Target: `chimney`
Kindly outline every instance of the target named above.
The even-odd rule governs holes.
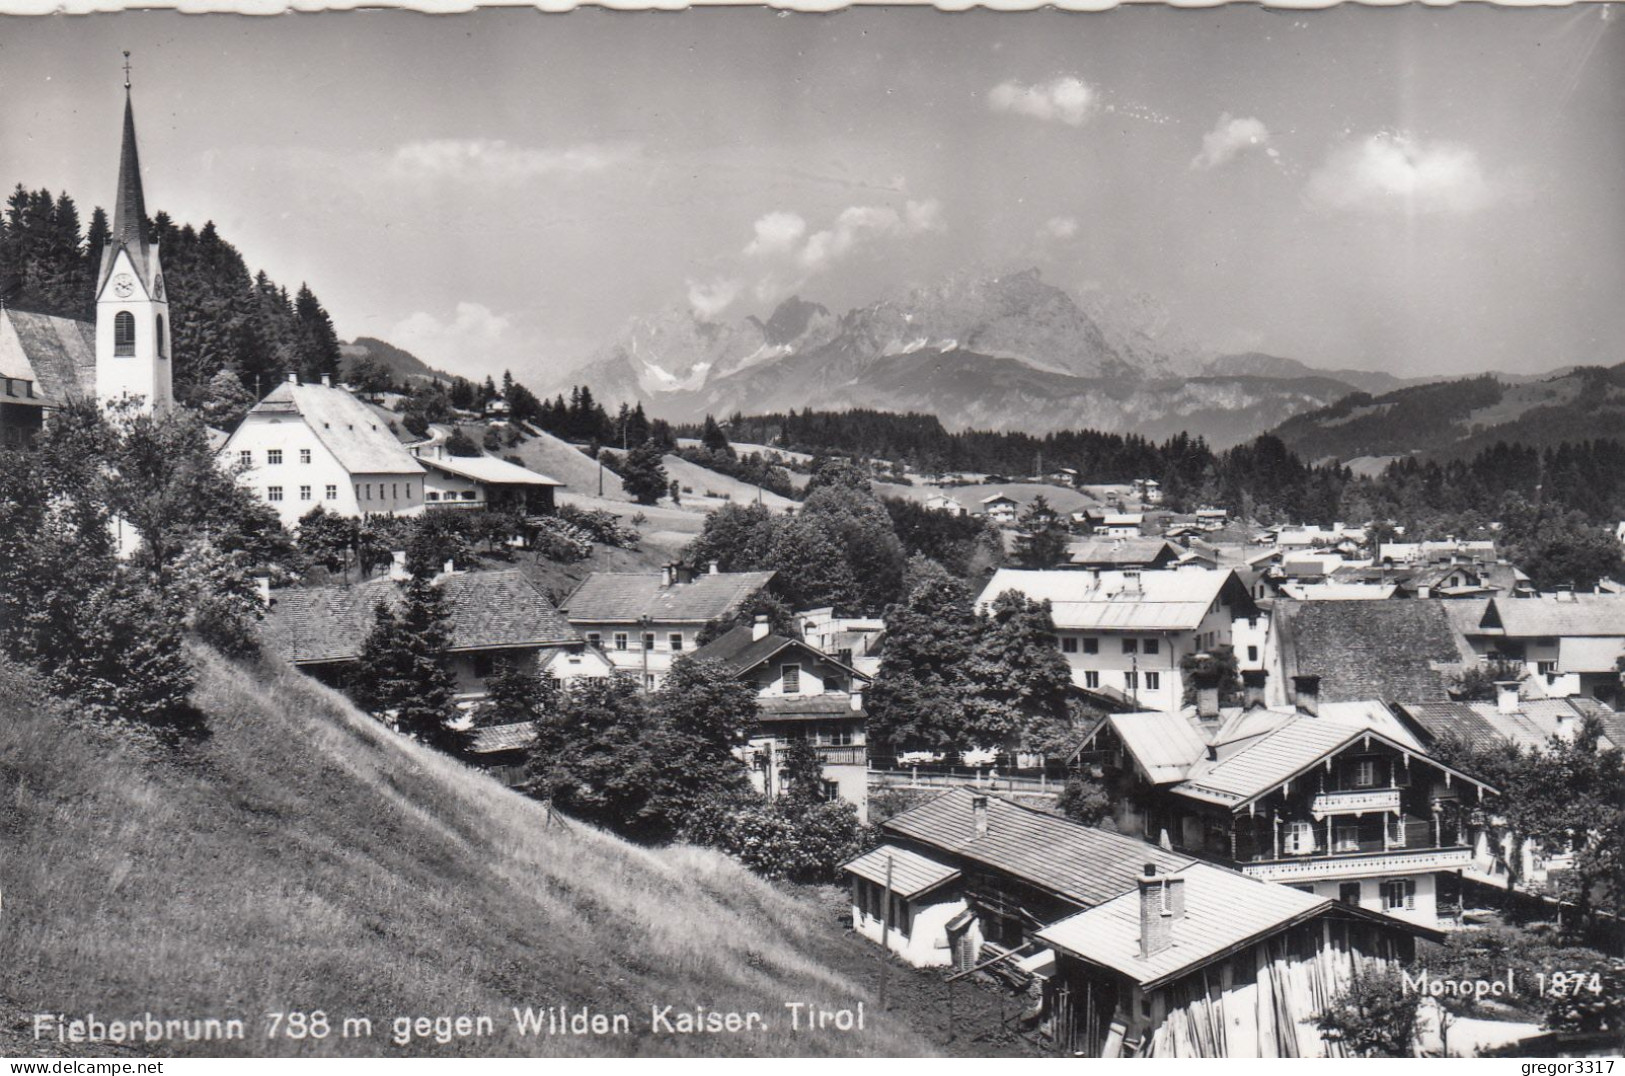
[[[666,588],[672,586],[674,581],[674,566],[668,563],[662,566],[661,587]]]
[[[393,581],[402,582],[410,579],[410,574],[407,570],[406,563],[407,556],[405,551],[393,551],[392,560],[389,572],[389,578]]]
[[[1297,675],[1292,678],[1294,691],[1294,702],[1302,712],[1310,716],[1318,716],[1319,709],[1320,677],[1316,675]]]
[[[1174,915],[1164,905],[1164,880],[1157,877],[1155,863],[1145,863],[1143,874],[1137,879],[1140,899],[1140,955],[1142,959],[1147,959],[1164,951],[1171,945],[1171,923]]]
[[[972,797],[972,808],[974,832],[974,836],[978,838],[986,836],[989,828],[988,815],[988,799],[986,795],[977,794]]]
[[[1241,674],[1244,690],[1244,707],[1249,710],[1266,706],[1265,694],[1268,675],[1267,671],[1260,669],[1255,670],[1243,670]]]
[[[695,575],[694,570],[683,562],[673,563],[673,583],[685,585],[693,583]]]
[[[757,614],[754,618],[752,629],[752,635],[753,641],[759,641],[767,637],[770,632],[770,627],[767,615],[763,614]]]
[[[325,373],[321,375],[321,383],[322,387],[332,388],[331,375]]]
[[[715,575],[719,574],[718,560],[711,560],[708,564],[708,575]]]
[[[1578,715],[1572,712],[1560,714],[1557,719],[1556,735],[1562,739],[1571,742],[1576,739],[1580,728],[1580,720]]]
[[[288,383],[296,385],[300,384],[297,372],[289,372],[287,379]]]
[[[253,577],[257,596],[263,608],[268,610],[272,606],[271,583],[269,576],[260,575]]]
[[[1209,674],[1196,678],[1196,704],[1198,717],[1204,721],[1217,720],[1220,708],[1219,695],[1219,686],[1216,679]]]
[[[1176,921],[1184,918],[1186,913],[1186,897],[1184,891],[1185,880],[1181,875],[1173,874],[1164,877],[1165,895],[1165,900],[1167,911],[1172,920]]]
[[[1495,686],[1497,690],[1497,709],[1500,714],[1514,714],[1519,712],[1521,708],[1519,685],[1517,681],[1496,681]]]
[[[454,562],[452,559],[448,559],[444,562],[443,569],[443,573],[448,575],[454,573]]]

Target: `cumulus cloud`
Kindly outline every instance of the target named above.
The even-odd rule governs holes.
[[[754,238],[744,249],[745,254],[755,256],[783,253],[794,248],[806,231],[806,222],[800,215],[793,212],[776,211],[767,213],[754,223]]]
[[[511,145],[503,140],[474,139],[436,139],[409,142],[398,147],[390,157],[390,168],[398,175],[411,178],[444,178],[504,183],[514,183],[551,175],[576,175],[600,172],[630,159],[637,154],[635,148],[627,145],[584,144],[559,148],[530,148]]]
[[[1099,108],[1099,93],[1092,87],[1075,76],[1062,76],[1044,84],[1023,85],[1011,80],[1000,83],[988,92],[989,107],[996,112],[1007,112],[1047,121],[1056,121],[1079,127]]]
[[[1079,229],[1078,221],[1072,216],[1058,216],[1051,218],[1042,225],[1040,231],[1042,235],[1053,239],[1064,240],[1074,237]]]
[[[842,258],[861,245],[879,238],[945,230],[941,204],[934,198],[921,201],[907,201],[901,213],[890,207],[868,206],[853,206],[841,211],[832,227],[812,233],[796,255],[799,265],[810,271],[817,271]]]
[[[741,282],[733,279],[721,278],[709,282],[689,281],[687,288],[688,301],[696,314],[703,318],[712,318],[730,306],[739,295],[743,286]]]
[[[1254,117],[1233,117],[1225,112],[1219,118],[1214,128],[1203,136],[1201,152],[1191,161],[1192,170],[1209,170],[1225,164],[1249,149],[1259,149],[1274,157],[1274,152],[1269,146],[1270,134],[1265,124]]]
[[[1493,202],[1500,193],[1485,172],[1477,154],[1471,147],[1442,142],[1427,142],[1405,133],[1381,132],[1333,149],[1323,164],[1310,177],[1306,193],[1312,203],[1340,210],[1464,214],[1479,210]]]
[[[501,351],[507,344],[506,335],[512,324],[510,318],[496,313],[482,304],[464,301],[457,304],[452,317],[448,320],[426,311],[414,312],[391,329],[387,337],[397,345],[442,368],[463,369],[482,364],[491,353]]]

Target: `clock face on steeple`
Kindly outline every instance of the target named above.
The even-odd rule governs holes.
[[[129,273],[119,273],[113,279],[113,288],[116,295],[121,298],[127,298],[132,294],[135,288],[135,280]]]

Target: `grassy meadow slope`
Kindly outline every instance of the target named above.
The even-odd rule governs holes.
[[[540,806],[460,764],[395,736],[324,687],[281,667],[243,668],[200,650],[198,699],[213,735],[177,756],[145,755],[130,743],[64,720],[29,678],[0,667],[0,1055],[62,1052],[63,1047],[31,1041],[34,1012],[170,1018],[241,1017],[249,1029],[246,1043],[68,1049],[79,1053],[440,1054],[619,1053],[918,1054],[932,1047],[903,1021],[881,1018],[852,961],[861,947],[811,898],[767,885],[718,854],[689,848],[641,849],[579,824],[549,826]],[[583,1005],[631,1016],[631,1039],[514,1036],[509,1011],[513,1005]],[[654,1004],[765,1011],[780,1025],[752,1035],[650,1036],[650,1007]],[[373,1019],[372,1040],[266,1041],[264,1012],[312,1010]],[[485,1014],[494,1018],[496,1038],[397,1047],[388,1034],[394,1016]],[[781,1003],[801,999],[830,1004],[869,1003],[866,1033],[790,1033]]]

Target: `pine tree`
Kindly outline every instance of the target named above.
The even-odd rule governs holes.
[[[669,479],[663,465],[663,454],[658,446],[651,441],[647,441],[632,449],[622,460],[621,471],[623,489],[641,505],[654,505],[667,490]]]
[[[702,446],[710,452],[730,456],[735,455],[731,444],[726,434],[711,415],[707,414],[702,429],[700,438]]]
[[[464,746],[465,735],[446,726],[455,715],[455,681],[444,656],[451,642],[450,619],[440,589],[425,579],[415,578],[409,582],[398,610],[381,600],[375,609],[373,626],[363,644],[356,680],[358,695],[364,705],[381,716],[391,715],[396,728],[440,749],[455,753]]]

